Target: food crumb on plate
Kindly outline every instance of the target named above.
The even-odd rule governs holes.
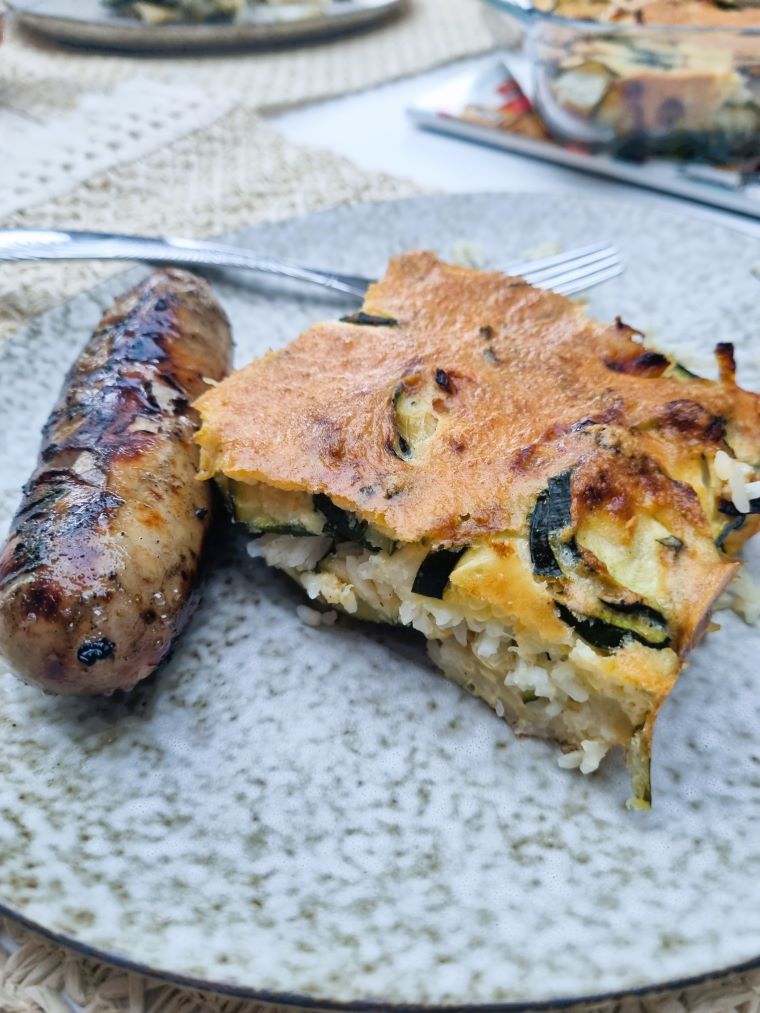
[[[297,605],[296,612],[299,619],[304,625],[312,627],[317,627],[325,625],[334,625],[337,620],[337,612],[333,610],[326,612],[321,612],[304,605]]]
[[[558,758],[557,762],[560,767],[566,769],[579,769],[581,773],[588,774],[597,770],[609,747],[606,743],[599,740],[587,739],[581,741],[581,748],[563,754]]]

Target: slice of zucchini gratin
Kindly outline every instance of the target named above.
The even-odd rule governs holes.
[[[632,777],[635,807],[650,804],[649,761],[654,721],[688,654],[708,626],[711,607],[737,571],[736,553],[760,523],[760,485],[753,486],[760,457],[760,397],[736,387],[732,346],[718,346],[720,381],[701,380],[667,357],[643,347],[640,334],[619,320],[609,326],[591,322],[580,305],[511,277],[446,265],[423,251],[392,260],[384,279],[370,289],[361,313],[314,326],[281,351],[271,352],[209,390],[199,401],[202,478],[216,477],[237,520],[259,536],[251,550],[298,581],[310,598],[365,620],[415,627],[428,639],[430,654],[446,675],[486,701],[520,733],[551,737],[563,745],[562,765],[592,772],[610,747],[624,747]]]

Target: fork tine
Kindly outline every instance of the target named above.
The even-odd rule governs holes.
[[[620,254],[611,247],[596,253],[577,258],[567,263],[545,268],[535,271],[525,271],[524,278],[532,284],[547,287],[555,284],[562,284],[566,280],[572,280],[576,275],[587,274],[596,269],[620,261]]]
[[[583,282],[589,285],[589,278],[607,270],[617,268],[621,262],[619,257],[613,256],[592,264],[576,268],[572,268],[550,279],[539,282],[537,287],[549,288],[554,291],[563,292],[565,286]]]
[[[617,262],[605,268],[580,277],[574,281],[569,281],[560,286],[552,285],[552,291],[567,296],[586,289],[619,276],[623,273],[624,267],[622,262]]]
[[[609,253],[616,249],[613,245],[606,243],[596,243],[539,259],[526,259],[508,265],[505,269],[505,273],[522,276],[527,271],[531,273],[558,265],[566,265],[573,261],[586,256],[602,252]]]

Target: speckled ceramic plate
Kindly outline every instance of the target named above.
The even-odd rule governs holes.
[[[525,1004],[647,987],[754,960],[760,955],[760,744],[760,635],[729,613],[698,651],[658,722],[654,768],[655,809],[644,814],[624,810],[629,784],[619,756],[590,778],[559,769],[554,745],[516,738],[491,711],[436,675],[417,640],[345,620],[332,628],[308,628],[296,619],[300,595],[285,579],[246,557],[245,538],[225,535],[216,546],[203,604],[167,668],[128,698],[97,701],[46,698],[0,673],[0,896],[2,909],[75,943],[159,974],[207,982],[244,994],[276,994],[287,1002],[409,1004]],[[717,339],[735,341],[745,383],[758,383],[757,241],[636,205],[522,195],[436,198],[350,209],[253,229],[237,237],[254,248],[346,271],[380,273],[389,254],[424,245],[447,257],[461,240],[474,242],[491,266],[547,248],[612,238],[621,244],[630,267],[622,278],[591,294],[592,310],[608,319],[618,312],[696,366]],[[0,525],[5,527],[35,455],[38,433],[70,360],[113,295],[144,272],[137,270],[42,317],[0,350]],[[236,330],[238,363],[288,340],[312,320],[345,312],[345,304],[318,292],[248,278],[216,282]]]
[[[250,45],[304,40],[359,28],[379,21],[402,9],[408,0],[332,0],[326,11],[319,10],[317,3],[308,1],[280,6],[252,5],[240,21],[229,23],[149,25],[122,15],[107,6],[103,0],[13,0],[12,5],[22,23],[32,29],[64,43],[114,49],[185,51],[214,48],[230,48]]]

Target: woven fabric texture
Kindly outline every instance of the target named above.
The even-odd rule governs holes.
[[[13,158],[0,159],[0,219],[6,218],[18,209],[34,206],[54,196],[62,196],[99,173],[141,159],[189,134],[201,131],[231,111],[236,105],[234,93],[201,86],[193,82],[166,82],[157,87],[155,82],[143,76],[121,81],[111,89],[77,94],[72,106],[36,112],[36,90],[28,98],[20,90],[15,97],[15,108],[0,109],[0,144],[13,152]],[[64,92],[64,102],[68,102],[71,92]]]
[[[11,27],[0,59],[0,76],[9,82],[60,81],[67,87],[73,79],[81,88],[106,87],[139,74],[158,80],[189,80],[234,90],[243,103],[265,111],[329,96],[356,91],[490,48],[493,41],[482,20],[479,0],[410,0],[406,13],[372,29],[326,41],[285,48],[196,56],[133,56],[101,52],[84,52],[58,47],[28,32]]]
[[[326,152],[304,149],[288,143],[252,110],[241,106],[210,127],[175,142],[144,158],[96,174],[72,192],[17,212],[2,223],[5,227],[71,228],[150,234],[169,233],[199,237],[223,233],[257,221],[287,217],[344,203],[389,198],[420,192],[414,185],[379,174],[367,174],[346,160]],[[21,323],[105,278],[124,270],[124,264],[99,262],[4,264],[0,273],[0,338],[11,334]]]
[[[259,116],[264,111],[364,88],[486,49],[492,42],[483,24],[478,0],[411,0],[404,15],[370,30],[312,45],[203,56],[136,56],[61,48],[11,24],[0,63],[0,225],[81,228],[154,234],[170,232],[197,237],[221,233],[247,223],[359,199],[410,191],[407,186],[370,176],[331,156],[295,152],[261,124]],[[5,265],[0,275],[0,340],[25,320],[122,268],[112,264]],[[187,110],[179,108],[175,97],[184,85],[196,107],[197,128],[189,132]],[[19,165],[19,152],[29,141],[46,164]],[[108,122],[102,110],[117,110]],[[124,125],[121,135],[113,123]]]

